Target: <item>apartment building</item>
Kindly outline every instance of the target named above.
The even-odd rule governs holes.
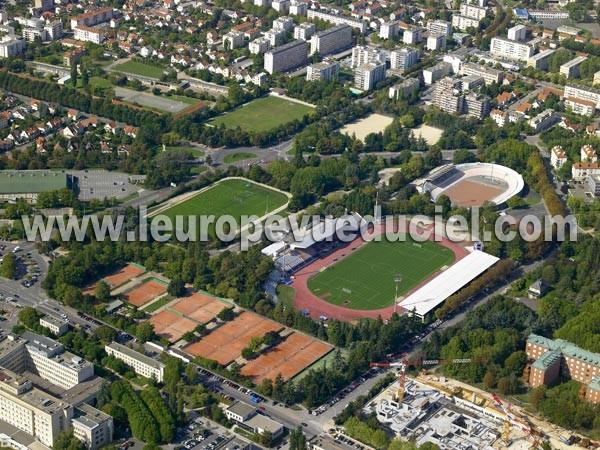
[[[38,39],[42,42],[48,40],[48,36],[47,31],[42,28],[32,27],[24,27],[22,31],[22,35],[25,40],[29,42],[32,42]]]
[[[68,322],[58,317],[50,315],[46,315],[41,317],[39,321],[40,325],[48,329],[50,332],[59,337],[66,333],[69,328]]]
[[[89,405],[83,403],[74,408],[74,415],[71,422],[73,428],[74,436],[87,445],[88,449],[93,450],[101,448],[106,446],[112,442],[114,429],[113,418],[109,415]]]
[[[481,20],[485,18],[487,14],[487,8],[472,4],[463,2],[460,8],[460,14],[464,16],[476,19]]]
[[[459,73],[466,76],[475,75],[483,78],[486,85],[493,83],[501,83],[504,78],[504,72],[501,70],[474,63],[462,63],[459,69]]]
[[[39,10],[42,11],[47,11],[51,9],[54,5],[54,0],[34,0],[34,7]]]
[[[338,61],[331,59],[326,59],[321,62],[308,66],[307,71],[306,79],[309,81],[322,81],[327,82],[338,77],[340,65]]]
[[[560,375],[567,378],[575,380],[585,385],[585,399],[593,403],[600,403],[600,355],[583,349],[567,341],[560,339],[552,340],[532,333],[527,339],[526,354],[530,361],[529,383],[533,388],[542,385],[551,385],[558,381]]]
[[[323,11],[311,9],[307,11],[307,15],[308,19],[317,19],[321,20],[337,25],[345,24],[360,31],[363,35],[367,30],[367,24],[365,21],[335,14],[331,14]]]
[[[590,176],[596,175],[600,175],[600,165],[596,162],[577,162],[573,164],[571,173],[572,179],[578,181],[582,181],[586,179]]]
[[[19,38],[15,38],[14,35],[5,35],[0,40],[0,57],[6,58],[19,55],[24,52],[25,48],[25,41]]]
[[[74,29],[74,39],[85,42],[91,42],[99,45],[104,42],[105,37],[104,30],[100,28],[94,28],[86,26],[79,26]]]
[[[581,147],[580,151],[580,155],[581,161],[587,162],[591,162],[593,163],[598,162],[598,157],[596,152],[591,145],[587,144]]]
[[[460,80],[450,78],[450,76],[442,79],[435,84],[433,96],[432,100],[432,104],[443,111],[453,114],[460,114],[463,109],[464,97],[461,92],[462,90],[462,84]]]
[[[430,32],[444,35],[445,36],[452,36],[452,25],[450,22],[442,20],[436,20],[429,23],[428,26]]]
[[[558,145],[552,147],[551,152],[550,161],[553,168],[558,169],[564,165],[568,160],[568,158],[562,146]]]
[[[561,117],[557,114],[551,109],[546,109],[546,110],[534,117],[529,120],[528,123],[535,131],[537,133],[550,128],[561,120]]]
[[[403,71],[413,66],[418,63],[420,55],[418,49],[410,47],[405,47],[400,49],[392,51],[390,54],[390,59],[391,69]]]
[[[383,81],[386,77],[386,67],[385,63],[368,63],[355,68],[354,86],[359,89],[366,91],[373,89],[377,83]]]
[[[47,33],[50,40],[57,40],[61,38],[63,33],[63,28],[62,23],[60,20],[56,20],[48,23],[44,26],[44,29]]]
[[[288,0],[275,0],[271,2],[271,7],[277,11],[282,14],[286,14],[289,12],[290,8],[290,1]]]
[[[565,63],[561,65],[559,73],[567,78],[567,79],[572,78],[578,78],[580,75],[581,64],[588,59],[584,56],[578,56],[572,60]]]
[[[533,54],[533,48],[527,44],[514,41],[500,37],[493,37],[490,46],[490,54],[512,60],[524,61],[528,61]]]
[[[294,22],[292,18],[288,17],[279,17],[273,21],[272,28],[276,30],[282,30],[286,32],[291,32],[294,28]]]
[[[306,42],[302,40],[296,40],[271,50],[265,53],[264,62],[264,69],[270,74],[278,72],[285,72],[297,68],[306,64],[307,60],[307,50],[308,46]]]
[[[419,27],[412,27],[404,31],[403,38],[403,42],[408,45],[415,45],[421,43],[423,39],[422,35],[424,30]]]
[[[475,117],[478,119],[482,119],[488,116],[490,111],[490,102],[488,98],[480,94],[472,92],[464,96],[463,107],[463,112],[468,115]]]
[[[596,105],[596,109],[600,107],[600,89],[582,86],[574,85],[566,85],[564,91],[564,97],[567,98],[571,97],[582,100],[586,100],[592,102]]]
[[[478,29],[480,25],[481,21],[477,19],[459,14],[453,14],[452,19],[452,27],[459,30],[465,31],[469,28]]]
[[[71,30],[81,26],[92,27],[99,24],[109,21],[115,17],[114,12],[112,7],[106,7],[91,11],[75,17],[71,19]]]
[[[593,83],[594,85],[599,84],[600,84],[600,71],[599,71],[594,74]]]
[[[286,31],[279,29],[272,29],[270,30],[264,34],[264,38],[268,40],[272,48],[282,44],[284,42],[286,34]]]
[[[345,24],[341,24],[324,31],[319,32],[312,36],[310,40],[311,47],[310,50],[310,54],[318,53],[322,56],[333,54],[352,46],[352,28]]]
[[[398,36],[400,28],[400,21],[392,21],[381,24],[379,31],[379,37],[382,39],[392,39]]]
[[[127,365],[132,368],[134,372],[147,378],[153,378],[159,382],[163,382],[165,364],[159,361],[157,361],[145,355],[118,343],[114,342],[104,347],[107,354],[121,360]]]
[[[588,100],[580,99],[573,97],[568,97],[564,99],[566,107],[571,109],[574,113],[590,117],[594,115],[596,111],[596,104],[593,102]]]
[[[550,56],[555,53],[556,50],[552,49],[546,49],[532,56],[528,59],[527,66],[532,67],[539,70],[545,70],[548,68]]]
[[[352,49],[351,62],[351,68],[355,68],[363,65],[369,63],[385,63],[387,56],[386,51],[382,49],[369,46],[356,46]]]
[[[524,41],[526,40],[527,32],[527,28],[525,25],[519,24],[513,27],[509,28],[507,34],[508,39],[515,41]]]
[[[446,35],[435,32],[431,32],[427,38],[426,45],[427,50],[432,51],[441,51],[445,50],[446,46]]]
[[[392,86],[388,90],[388,97],[391,99],[397,99],[403,96],[408,96],[418,91],[420,86],[420,82],[418,78],[409,78],[402,81],[402,82]]]
[[[438,80],[447,75],[451,73],[452,69],[452,64],[445,62],[441,62],[429,68],[423,70],[423,80],[426,85],[431,85]]]
[[[249,52],[252,54],[262,54],[266,52],[271,49],[271,45],[269,39],[265,37],[262,37],[252,41],[248,44]]]
[[[308,22],[304,22],[294,28],[294,39],[308,41],[316,32],[316,24]]]
[[[592,175],[588,177],[587,181],[587,185],[589,190],[594,196],[595,197],[600,197],[600,176],[598,175]]]
[[[289,13],[292,15],[303,16],[307,15],[307,13],[308,7],[306,3],[302,2],[291,2],[289,9]]]
[[[471,91],[485,84],[485,80],[481,76],[477,75],[469,75],[467,76],[466,76],[461,79],[463,91]]]
[[[222,41],[223,46],[231,50],[243,47],[244,45],[244,33],[236,30],[232,30],[223,36]]]

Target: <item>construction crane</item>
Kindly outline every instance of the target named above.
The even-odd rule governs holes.
[[[470,358],[450,359],[410,360],[406,360],[407,354],[404,354],[401,360],[397,362],[387,362],[371,363],[370,367],[400,367],[400,373],[399,386],[397,394],[397,400],[399,404],[403,401],[405,393],[405,374],[407,366],[420,366],[454,364],[472,363],[481,362],[487,362],[487,358]]]
[[[511,426],[515,426],[525,433],[527,439],[531,441],[531,449],[539,449],[539,439],[534,435],[534,431],[528,421],[526,417],[519,413],[520,418],[513,412],[510,403],[506,404],[494,393],[491,394],[494,401],[504,412],[507,418],[504,424],[504,428],[502,436],[503,441],[508,445]]]

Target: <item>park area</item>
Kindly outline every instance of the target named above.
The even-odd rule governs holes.
[[[373,133],[383,132],[387,126],[393,122],[393,118],[379,114],[373,113],[363,118],[348,124],[341,128],[340,132],[350,136],[354,135],[358,139],[364,142],[367,135]]]
[[[227,365],[233,361],[241,355],[241,351],[248,346],[252,337],[262,337],[268,332],[276,332],[282,329],[282,325],[249,312],[243,312],[233,320],[224,324],[197,342],[185,347],[184,351],[194,356],[198,356],[209,359],[215,360],[222,365]]]
[[[119,64],[113,68],[117,71],[153,78],[159,79],[163,74],[164,70],[162,68],[146,64],[136,61],[131,60],[126,62]]]
[[[137,307],[142,306],[154,299],[165,294],[167,290],[167,285],[163,282],[153,278],[147,280],[140,285],[130,290],[123,294],[124,299],[129,303]]]
[[[288,197],[283,193],[254,183],[244,179],[226,179],[190,195],[185,194],[181,197],[173,199],[153,212],[152,215],[161,214],[165,215],[175,222],[175,216],[208,215],[219,217],[226,214],[234,217],[240,228],[247,224],[242,222],[241,215],[254,215],[261,217],[285,205],[288,201]]]
[[[107,283],[112,290],[130,281],[134,278],[138,277],[146,272],[146,269],[139,265],[131,263],[106,276],[101,280]],[[93,295],[98,284],[97,282],[87,286],[84,290],[84,294],[89,295]]]
[[[214,119],[211,123],[216,126],[223,124],[228,128],[239,128],[245,131],[263,132],[271,130],[279,126],[297,119],[300,120],[305,115],[313,112],[313,108],[303,104],[272,96],[268,96],[255,100],[240,107],[230,112],[224,114]]]
[[[334,264],[323,269],[308,279],[308,287],[313,294],[326,302],[347,308],[359,310],[369,310],[385,308],[393,304],[396,284],[395,276],[400,274],[401,280],[398,284],[398,296],[402,295],[417,286],[443,267],[451,265],[455,259],[453,251],[434,242],[428,241],[417,243],[407,236],[405,242],[395,242],[384,239],[379,242],[371,242],[349,250],[350,254]]]
[[[189,297],[183,298],[164,310],[152,317],[148,322],[154,326],[155,333],[173,343],[179,340],[186,332],[194,330],[199,323],[206,324],[215,319],[218,313],[229,305],[218,299],[202,293],[198,292]]]
[[[280,372],[285,381],[289,380],[320,359],[332,350],[333,346],[326,344],[315,339],[296,332],[286,337],[284,341],[257,358],[248,362],[241,370],[241,374],[249,378],[257,385],[265,378],[275,380]]]

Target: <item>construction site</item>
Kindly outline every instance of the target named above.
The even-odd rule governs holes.
[[[580,441],[581,446],[574,444],[573,436],[567,431],[524,413],[521,409],[501,400],[497,395],[483,391],[470,385],[422,370],[418,376],[410,377],[405,374],[407,366],[420,366],[463,363],[478,363],[476,359],[438,360],[404,361],[397,363],[375,363],[371,366],[399,367],[399,378],[364,406],[363,413],[368,416],[375,413],[378,420],[389,433],[400,437],[404,440],[414,440],[416,444],[421,445],[427,442],[435,444],[441,449],[476,450],[506,449],[519,450],[540,449],[543,442],[548,441],[554,449],[595,448],[589,446],[589,440]]]

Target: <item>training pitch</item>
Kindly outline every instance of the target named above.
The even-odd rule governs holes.
[[[217,217],[227,214],[235,218],[239,226],[247,225],[240,220],[242,215],[254,215],[261,217],[289,202],[287,196],[280,192],[258,185],[247,180],[233,179],[226,179],[176,204],[160,213],[169,217],[173,220],[178,215],[184,216],[197,215],[213,215]],[[187,221],[183,223],[187,226]]]
[[[250,131],[269,131],[281,125],[292,121],[296,119],[300,120],[306,114],[313,113],[313,108],[302,104],[271,96],[255,100],[233,111],[213,119],[212,124],[216,126],[223,124],[229,128],[234,128],[238,127],[243,130]]]
[[[326,268],[308,279],[308,287],[318,297],[330,303],[352,309],[367,310],[384,308],[393,304],[395,292],[395,275],[401,275],[401,280],[398,284],[398,295],[401,296],[425,280],[441,268],[450,265],[454,260],[454,255],[451,250],[431,241],[416,243],[407,236],[406,242],[391,242],[384,239],[380,242],[370,242],[354,250],[348,249],[349,254],[334,265]]]

